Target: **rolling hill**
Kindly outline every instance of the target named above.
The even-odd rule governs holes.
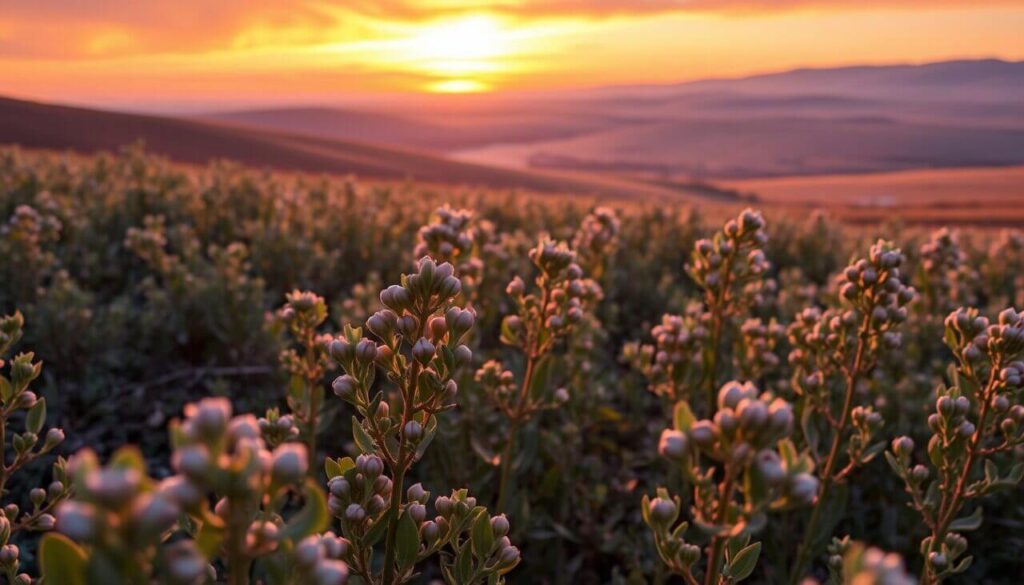
[[[658,178],[715,180],[788,175],[813,175],[1024,164],[1024,62],[977,60],[913,65],[865,66],[799,70],[733,79],[697,81],[677,84],[613,87],[532,95],[418,100],[414,103],[389,103],[386,110],[334,110],[330,108],[299,108],[211,114],[209,118],[246,123],[266,129],[304,131],[323,138],[352,139],[383,144],[406,144],[482,164],[528,169],[571,170],[605,174],[644,173]]]
[[[277,170],[356,175],[363,178],[416,181],[449,185],[566,193],[601,196],[633,196],[683,198],[728,198],[730,193],[699,185],[668,186],[568,173],[550,173],[501,168],[450,160],[416,151],[352,141],[334,140],[287,132],[262,130],[236,125],[111,112],[0,98],[0,144],[14,144],[28,148],[67,150],[83,153],[116,150],[127,144],[143,140],[148,150],[181,162],[204,164],[213,159],[230,159],[246,165]]]

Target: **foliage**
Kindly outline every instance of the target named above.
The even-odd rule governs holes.
[[[1020,312],[1005,307],[1024,304],[1024,232],[837,225],[818,212],[805,219],[723,207],[701,208],[437,188],[259,172],[220,162],[204,169],[177,167],[135,148],[89,158],[7,150],[0,152],[0,300],[3,355],[0,580],[25,584],[41,573],[51,582],[431,582],[664,583],[673,578],[714,584],[738,582],[906,583],[915,572],[923,583],[1013,583],[1024,535]],[[35,352],[8,356],[16,343]]]

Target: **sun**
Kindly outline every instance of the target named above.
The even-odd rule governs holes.
[[[501,59],[509,53],[507,33],[499,19],[484,15],[475,15],[428,24],[405,42],[408,57],[420,71],[438,79],[426,85],[429,91],[448,93],[461,93],[485,91],[490,87],[486,80],[486,76],[500,71],[502,67]]]

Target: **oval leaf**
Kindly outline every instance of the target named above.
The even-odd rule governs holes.
[[[85,576],[86,554],[80,547],[64,535],[51,532],[44,536],[39,547],[39,562],[43,577],[47,583],[66,585],[85,585],[86,581]]]

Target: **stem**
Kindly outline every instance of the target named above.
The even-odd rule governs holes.
[[[405,461],[407,455],[406,451],[405,428],[414,412],[416,391],[420,369],[420,362],[413,358],[409,376],[402,390],[403,408],[402,422],[399,431],[399,451],[395,460],[390,508],[387,516],[389,521],[385,546],[385,554],[382,585],[392,585],[395,581],[394,568],[396,552],[398,517],[404,492],[404,484],[405,474],[411,463]],[[427,315],[420,315],[416,341],[421,338],[426,327]]]
[[[245,542],[249,519],[249,509],[248,502],[239,500],[233,502],[229,500],[228,505],[231,519],[230,524],[228,550],[228,567],[229,571],[228,580],[229,585],[248,585],[250,581],[250,576],[252,560],[245,552]]]
[[[6,482],[9,476],[6,461],[6,435],[7,411],[0,411],[0,495],[4,495]]]
[[[550,300],[550,290],[545,280],[541,285],[543,292],[538,319],[531,331],[536,334],[527,339],[526,348],[527,364],[515,409],[511,416],[509,432],[500,460],[501,469],[500,473],[499,494],[496,509],[498,513],[504,513],[510,490],[509,486],[512,460],[514,456],[514,450],[518,432],[526,414],[529,392],[535,371],[535,367],[541,353],[540,349],[539,330],[544,324],[544,311]]]
[[[828,457],[821,476],[821,490],[805,530],[797,558],[792,567],[789,581],[792,585],[796,585],[812,556],[816,543],[812,542],[818,524],[834,483],[834,471],[838,461],[845,431],[848,424],[856,385],[860,375],[867,344],[871,319],[870,312],[866,312],[859,331],[857,348],[853,364],[847,372],[847,380],[842,411],[836,427]]]
[[[944,492],[937,517],[937,521],[934,526],[928,552],[935,552],[937,544],[944,540],[949,527],[962,506],[964,497],[964,491],[979,452],[987,421],[992,394],[998,380],[997,373],[1001,368],[1000,364],[996,361],[993,365],[988,382],[979,399],[979,407],[978,424],[974,434],[971,438],[966,461],[959,473],[951,498],[949,492]],[[922,584],[939,583],[928,564],[928,554],[925,554],[925,565],[922,577]]]
[[[523,415],[525,411],[525,405],[534,374],[536,361],[531,351],[528,361],[515,411],[510,422],[509,434],[501,456],[501,465],[498,502],[496,507],[497,513],[504,513],[510,489],[509,485],[515,446],[519,429],[522,423]]]
[[[725,546],[730,538],[717,533],[712,539],[711,550],[705,575],[704,585],[714,585],[718,583]],[[720,486],[719,497],[715,517],[715,524],[720,527],[727,522],[729,506],[733,495],[735,484],[735,474],[732,466],[728,466],[724,483]]]
[[[307,375],[306,386],[308,393],[308,412],[306,418],[308,429],[307,443],[311,470],[316,468],[316,452],[318,416],[320,407],[316,398],[317,394],[317,387],[320,376],[315,374],[320,374],[316,354],[314,350],[315,340],[315,331],[309,330],[306,335],[305,343],[306,351],[306,371]]]
[[[391,585],[395,582],[394,573],[398,520],[398,516],[404,489],[404,478],[406,470],[404,464],[395,472],[390,509],[388,513],[389,524],[386,538],[383,577],[383,585]],[[399,461],[404,457],[404,442],[399,451]]]
[[[724,317],[724,312],[731,283],[733,262],[737,254],[735,248],[725,261],[723,280],[719,295],[713,296],[710,303],[710,308],[712,312],[712,331],[708,371],[704,374],[707,385],[708,401],[708,419],[715,413],[717,401],[716,388],[717,371],[719,363],[717,358],[719,354]]]

